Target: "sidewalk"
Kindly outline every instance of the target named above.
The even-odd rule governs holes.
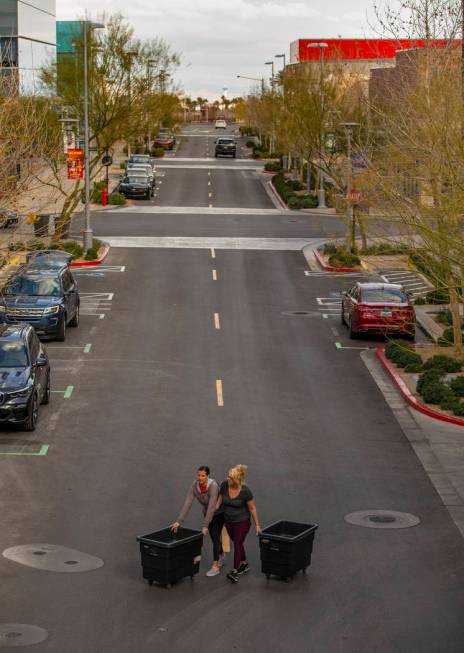
[[[425,471],[464,538],[464,428],[428,417],[410,408],[404,400],[385,372],[377,358],[374,351],[364,351],[360,356],[378,386],[399,424],[405,436],[414,450]]]

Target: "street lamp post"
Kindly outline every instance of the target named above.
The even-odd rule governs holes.
[[[285,71],[286,65],[286,56],[284,52],[283,54],[279,54],[275,55],[275,58],[282,58],[283,60],[283,71]]]
[[[264,63],[266,64],[264,65],[270,65],[271,67],[271,87],[273,87],[274,83],[274,61],[269,61]]]
[[[132,67],[132,58],[138,55],[137,51],[131,50],[133,51],[126,51],[125,54],[128,58],[129,63],[128,64],[128,88],[129,110],[129,120],[130,118],[130,114],[132,95],[131,79]],[[128,159],[131,155],[131,146],[129,138],[127,144],[127,153]]]
[[[146,74],[147,80],[147,102],[151,94],[151,79],[150,70],[157,64],[156,60],[152,59],[148,59],[147,62]],[[146,115],[147,123],[147,150],[150,154],[150,114],[148,110]]]
[[[347,222],[349,233],[350,247],[350,251],[354,251],[355,247],[356,227],[354,206],[351,200],[352,183],[353,179],[352,156],[352,144],[353,128],[359,126],[359,123],[353,122],[343,122],[339,125],[345,129],[347,144],[347,156],[348,164],[347,187]]]
[[[309,48],[319,48],[320,52],[320,67],[321,71],[320,88],[320,166],[318,200],[318,208],[326,208],[325,193],[325,189],[324,185],[325,177],[323,169],[325,149],[324,137],[325,139],[324,130],[324,106],[325,102],[324,93],[324,52],[328,45],[327,43],[322,42],[318,43],[307,44]]]
[[[84,215],[85,221],[83,235],[83,247],[85,252],[92,248],[93,241],[93,232],[91,228],[90,215],[90,169],[89,146],[89,100],[88,77],[88,30],[104,28],[104,24],[87,21],[83,21],[84,33],[84,192],[85,202]]]
[[[264,79],[263,77],[259,78],[250,77],[241,75],[237,75],[237,78],[248,79],[248,80],[257,81],[261,83],[261,89],[263,96],[264,94],[265,87],[264,84]]]

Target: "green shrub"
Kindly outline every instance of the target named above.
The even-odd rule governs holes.
[[[287,180],[286,185],[294,191],[300,191],[305,189],[305,186],[298,180]]]
[[[252,149],[255,147],[255,142],[251,140],[248,140],[246,143],[246,147]]]
[[[282,168],[280,161],[274,161],[270,162],[267,162],[264,167],[265,170],[271,172],[278,172],[283,169]]]
[[[413,365],[420,366],[422,365],[422,359],[420,355],[411,351],[405,350],[396,358],[395,362],[398,367],[405,367],[409,365]]]
[[[449,386],[445,386],[445,390],[443,394],[442,398],[440,402],[440,408],[443,410],[454,411],[461,403],[459,399],[455,395],[452,390]]]
[[[38,239],[30,239],[26,244],[26,249],[32,251],[41,250],[46,248],[46,246],[44,242]]]
[[[436,288],[426,293],[426,302],[429,304],[446,304],[450,302],[449,292],[447,288]]]
[[[241,125],[239,128],[241,136],[252,136],[254,133],[254,129],[253,127]]]
[[[445,347],[452,346],[454,343],[454,331],[452,327],[448,327],[450,328],[445,329],[442,335],[438,338],[437,343],[441,346]]]
[[[73,240],[67,240],[60,243],[61,247],[59,248],[61,249],[71,254],[72,254],[73,258],[80,258],[83,254],[83,249],[81,245],[77,241]]]
[[[300,209],[301,207],[301,202],[300,198],[294,195],[293,195],[289,198],[288,203],[288,205],[289,209]]]
[[[326,243],[323,250],[325,254],[333,254],[337,253],[338,249],[338,246],[334,243]]]
[[[458,397],[464,397],[464,376],[460,376],[456,378],[451,380],[449,384],[454,394]]]
[[[101,240],[94,238],[93,239],[92,244],[92,248],[96,249],[97,251],[103,246],[103,242]]]
[[[273,158],[273,156],[270,152],[257,149],[254,149],[253,156],[253,158],[258,159],[266,159]]]
[[[416,305],[424,305],[427,303],[424,297],[418,296],[420,297],[415,298],[414,303]]]
[[[453,409],[453,411],[454,415],[459,416],[464,416],[464,403],[462,402],[458,402]]]
[[[112,205],[122,205],[126,204],[126,198],[124,194],[118,192],[114,192],[110,194],[109,199],[109,204]]]
[[[86,252],[85,257],[84,257],[86,261],[90,261],[95,260],[98,258],[98,250],[93,247]]]
[[[25,244],[21,241],[16,241],[18,242],[12,242],[8,244],[8,251],[12,252],[25,250],[26,248]]]
[[[361,262],[358,256],[347,251],[345,252],[339,252],[329,256],[329,265],[333,267],[340,267],[353,268],[359,266]]]
[[[414,350],[412,345],[401,340],[392,339],[388,341],[385,347],[385,354],[387,358],[392,359],[392,356],[397,352],[401,353],[405,351],[413,352]]]
[[[125,161],[121,162],[120,162],[119,166],[121,170],[125,170],[127,166],[127,162]]]
[[[443,355],[435,355],[427,360],[424,364],[424,370],[436,369],[446,373],[459,372],[462,368],[462,363],[453,358],[449,356]]]
[[[300,198],[301,202],[301,208],[305,208],[309,209],[312,208],[316,208],[318,204],[318,200],[316,197],[310,196],[305,196]]]
[[[410,251],[410,247],[403,243],[396,243],[383,242],[374,244],[362,249],[362,254],[367,255],[386,255],[405,254]]]
[[[422,372],[423,368],[422,363],[410,363],[405,366],[404,371],[408,373],[418,373]]]
[[[439,405],[441,402],[447,395],[447,386],[442,382],[438,380],[431,382],[424,386],[421,393],[422,397],[426,403],[437,404]]]
[[[451,326],[452,324],[452,316],[451,312],[449,308],[442,308],[438,313],[436,316],[436,321],[447,326]]]
[[[151,156],[155,158],[160,158],[164,157],[165,153],[165,152],[164,148],[153,148],[151,151]]]
[[[424,390],[428,385],[435,384],[436,382],[440,382],[444,375],[442,371],[434,369],[425,372],[420,376],[417,385],[417,393],[422,394]]]

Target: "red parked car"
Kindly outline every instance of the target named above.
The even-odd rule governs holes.
[[[342,302],[341,317],[342,323],[349,327],[350,338],[356,338],[360,333],[391,334],[403,335],[410,339],[415,339],[415,314],[410,298],[401,285],[384,283],[357,283],[348,291],[342,293]]]
[[[161,148],[171,150],[174,148],[176,142],[175,138],[171,133],[167,132],[159,132],[156,136],[152,145],[156,148]]]

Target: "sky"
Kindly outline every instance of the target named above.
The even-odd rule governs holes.
[[[237,75],[259,77],[270,74],[270,67],[264,63],[273,59],[275,54],[286,53],[288,59],[291,42],[300,38],[341,38],[364,37],[370,33],[369,25],[373,17],[373,0],[353,0],[349,3],[343,0],[232,0],[98,0],[56,0],[58,20],[82,19],[86,10],[93,19],[97,18],[97,11],[110,13],[121,12],[135,28],[138,38],[162,37],[182,56],[182,63],[174,78],[186,94],[194,98],[201,96],[213,100],[219,98],[226,87],[229,98],[245,94],[256,84],[251,81],[237,79]],[[282,64],[282,59],[275,59],[276,72]]]

